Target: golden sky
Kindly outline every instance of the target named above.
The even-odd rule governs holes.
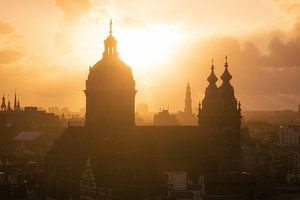
[[[169,105],[171,111],[183,110],[185,84],[190,81],[194,108],[203,97],[203,93],[207,84],[206,79],[209,73],[211,58],[215,60],[217,76],[223,72],[224,55],[228,55],[237,98],[241,100],[244,110],[264,110],[297,109],[300,97],[300,0],[163,0],[75,0],[0,0],[0,87],[12,99],[16,87],[22,105],[37,105],[43,107],[53,106],[66,107],[76,110],[85,106],[84,88],[89,66],[101,58],[103,47],[103,41],[107,35],[109,19],[114,20],[114,34],[118,41],[118,47],[121,58],[132,67],[136,82],[137,93],[136,102],[149,104],[151,110],[156,111],[161,107]]]

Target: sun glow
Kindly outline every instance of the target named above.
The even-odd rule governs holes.
[[[113,24],[113,34],[118,42],[118,50],[120,58],[130,66],[137,72],[145,72],[152,69],[156,66],[166,61],[170,52],[177,47],[185,38],[180,25],[158,24],[141,27],[136,27],[132,28],[119,26],[118,24]],[[75,59],[84,59],[77,63],[95,62],[101,58],[101,54],[103,51],[103,41],[108,35],[108,24],[95,26],[95,24],[86,24],[83,26],[79,27],[73,39],[72,43],[74,46],[74,55]],[[101,26],[106,28],[100,30]]]
[[[137,70],[146,70],[154,67],[158,64],[164,62],[167,58],[172,49],[176,48],[183,38],[183,36],[180,31],[179,27],[175,26],[165,25],[154,25],[145,28],[139,29],[125,29],[120,32],[117,37],[119,42],[118,46],[120,57],[132,67]]]

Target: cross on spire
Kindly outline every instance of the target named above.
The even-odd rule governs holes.
[[[215,69],[214,64],[214,59],[212,59],[212,64],[211,69],[214,70]]]
[[[228,56],[226,54],[225,59],[225,66],[227,69],[228,65]]]
[[[112,35],[112,25],[113,23],[111,18],[110,21],[110,29],[109,34]]]
[[[215,67],[214,66],[214,60],[212,59],[211,73],[207,79],[210,84],[211,85],[215,85],[218,79],[215,74],[214,71]]]
[[[103,55],[106,56],[118,56],[117,47],[117,42],[113,35],[112,34],[113,30],[112,32],[112,20],[110,20],[110,26],[109,35],[104,42],[105,44],[105,49]]]

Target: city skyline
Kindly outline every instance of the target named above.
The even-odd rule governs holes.
[[[103,48],[101,43],[108,29],[107,22],[111,17],[114,21],[114,33],[118,39],[120,57],[132,67],[137,83],[137,103],[145,103],[149,105],[151,110],[156,111],[164,105],[169,105],[172,111],[182,110],[184,105],[184,92],[186,83],[190,81],[194,108],[198,105],[195,103],[202,99],[211,59],[215,58],[216,72],[217,76],[222,72],[224,56],[228,54],[231,71],[236,75],[233,80],[244,110],[281,110],[290,109],[297,110],[300,89],[295,83],[299,78],[299,61],[296,53],[300,45],[299,27],[297,10],[299,6],[299,1],[256,1],[253,7],[248,9],[249,2],[238,1],[234,6],[231,2],[219,7],[216,1],[210,2],[204,1],[193,8],[183,9],[183,1],[176,1],[173,8],[166,8],[166,2],[157,7],[157,3],[136,2],[136,7],[125,8],[125,1],[96,1],[82,0],[75,4],[71,4],[66,0],[46,1],[40,2],[30,0],[19,2],[19,7],[14,7],[14,1],[2,1],[0,20],[1,31],[0,70],[2,77],[0,83],[5,93],[12,95],[16,87],[24,105],[37,105],[41,107],[48,107],[55,106],[64,107],[68,106],[73,110],[78,110],[84,106],[83,82],[88,72],[89,66],[95,64],[101,55]],[[151,18],[151,10],[157,12],[156,16]],[[257,16],[253,13],[254,9],[260,12]],[[166,16],[161,10],[166,9]],[[199,15],[197,9],[203,11]],[[40,18],[35,19],[36,13]],[[254,86],[259,83],[259,87]]]

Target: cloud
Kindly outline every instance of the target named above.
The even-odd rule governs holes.
[[[62,17],[59,22],[59,30],[57,33],[55,37],[55,45],[65,52],[73,50],[72,49],[71,39],[76,29],[76,25],[81,17],[89,12],[93,5],[91,0],[55,0],[55,6],[63,13]]]
[[[241,100],[243,104],[243,108],[247,110],[258,109],[266,110],[289,109],[296,109],[299,103],[300,93],[300,84],[296,84],[300,79],[300,30],[299,21],[291,30],[292,34],[277,34],[273,36],[270,34],[271,39],[267,47],[267,52],[263,51],[258,48],[255,42],[248,40],[240,40],[234,37],[215,37],[208,39],[201,39],[182,46],[173,56],[169,67],[163,66],[165,69],[160,72],[160,78],[157,82],[157,86],[164,82],[164,90],[169,87],[180,88],[188,80],[191,84],[193,89],[194,103],[196,103],[203,98],[203,93],[207,84],[206,79],[210,72],[211,59],[214,57],[217,76],[220,77],[224,69],[224,58],[227,54],[229,58],[230,71],[233,76],[232,82],[235,88],[237,98]],[[180,91],[174,91],[166,96],[162,90],[158,88],[154,88],[155,92],[154,96],[165,97],[159,100],[165,102],[172,102],[173,108],[182,103],[183,94],[176,94]],[[167,98],[173,94],[173,100]],[[168,74],[172,70],[172,77]],[[173,82],[168,87],[168,82]],[[221,84],[220,78],[217,84]]]
[[[290,13],[292,12],[298,15],[299,15],[300,7],[300,2],[297,0],[288,0],[290,1],[284,0],[275,0],[274,2],[284,11]]]
[[[61,10],[63,14],[63,19],[68,21],[72,21],[85,14],[92,8],[92,1],[90,0],[75,0],[77,1],[71,0],[55,0],[55,6]]]
[[[9,64],[14,63],[18,61],[25,55],[25,51],[24,50],[8,48],[7,48],[0,50],[0,64]]]
[[[3,35],[5,35],[10,34],[15,32],[15,27],[10,23],[9,22],[0,20],[0,36]]]

